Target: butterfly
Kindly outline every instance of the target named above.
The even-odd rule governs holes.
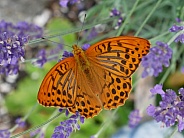
[[[73,56],[65,58],[56,64],[47,74],[43,80],[40,87],[37,98],[39,103],[44,106],[50,106],[63,108],[67,108],[71,112],[75,114],[77,110],[80,114],[86,118],[91,118],[100,113],[103,108],[107,110],[113,109],[123,105],[128,98],[132,87],[131,77],[132,75],[138,67],[141,61],[142,57],[149,53],[150,46],[150,42],[146,39],[137,37],[129,36],[119,36],[100,41],[93,45],[92,45],[85,51],[77,45],[72,45],[73,51]]]

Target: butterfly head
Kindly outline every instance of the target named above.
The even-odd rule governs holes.
[[[83,51],[79,46],[75,45],[72,46],[73,50],[73,54],[76,55],[80,55]]]
[[[87,68],[89,68],[89,62],[83,49],[76,45],[73,45],[73,51],[74,57],[80,69],[85,70]]]

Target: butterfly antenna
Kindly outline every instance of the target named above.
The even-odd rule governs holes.
[[[82,32],[86,18],[86,13],[84,16],[84,19],[82,23],[82,26],[77,39],[77,46],[79,41],[79,40],[81,32]]]
[[[44,37],[43,37],[40,39],[46,40],[53,43],[58,44],[62,44],[51,40]],[[63,44],[66,46],[70,47],[71,49],[71,46],[69,45]]]

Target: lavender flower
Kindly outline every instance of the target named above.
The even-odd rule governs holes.
[[[79,113],[80,112],[76,112],[76,114],[71,116],[69,119],[64,121],[60,123],[60,125],[55,128],[54,133],[52,136],[52,138],[68,138],[73,131],[77,129],[78,130],[80,130],[80,127],[78,123],[80,121],[82,123],[84,123],[84,117],[81,117]]]
[[[69,115],[69,111],[67,110],[66,109],[65,115],[68,116]]]
[[[87,37],[88,42],[89,41],[95,38],[97,35],[98,34],[95,27],[93,27],[90,31]]]
[[[41,132],[41,131],[40,127],[39,129],[37,129],[34,131],[30,132],[30,137],[33,137]]]
[[[58,44],[56,48],[52,49],[49,54],[50,55],[58,54],[60,50],[63,50],[64,46],[63,48],[63,44]]]
[[[178,42],[180,42],[184,44],[184,33],[183,33],[179,35],[175,40],[176,44]]]
[[[161,94],[159,95],[164,94],[166,93],[162,90],[162,85],[158,84],[157,85],[156,84],[152,90],[151,88],[150,92],[153,94],[151,95]]]
[[[156,91],[157,93],[157,94],[161,95],[162,100],[159,102],[159,106],[156,106],[152,105],[148,106],[147,111],[148,115],[153,117],[157,122],[162,122],[167,127],[169,127],[175,125],[177,122],[178,126],[178,131],[181,132],[184,128],[184,89],[182,88],[181,87],[178,91],[179,95],[176,95],[176,94],[173,90],[169,89],[165,90],[167,91],[161,94],[160,93],[159,91],[161,90],[160,88],[162,88],[162,85],[159,85],[159,89],[158,88],[158,84],[157,87],[155,87],[151,90],[154,91],[154,95]]]
[[[13,74],[17,74],[19,69],[19,62],[20,60],[24,61],[25,52],[24,45],[29,41],[27,40],[38,38],[42,36],[43,32],[41,28],[32,24],[29,24],[25,22],[20,22],[16,25],[14,25],[11,23],[3,21],[1,21],[0,24],[0,74],[7,74],[5,75]]]
[[[77,3],[79,0],[60,0],[59,4],[63,7],[67,7],[68,3],[71,4]]]
[[[84,44],[82,47],[82,48],[84,51],[88,49],[90,46],[90,44]]]
[[[5,32],[1,34],[0,39],[0,74],[7,74],[5,75],[12,74],[17,74],[19,66],[18,63],[19,59],[22,59],[22,61],[25,54],[24,47],[23,48],[24,43],[22,38],[20,37],[15,36],[11,36],[11,34],[6,32]]]
[[[184,28],[183,23],[178,17],[176,20],[178,23],[178,25],[174,25],[169,29],[171,33],[172,32],[176,32],[175,33],[177,32],[181,32],[180,35],[179,34],[175,40],[176,44],[178,42],[180,42],[184,44]]]
[[[25,121],[21,118],[17,118],[15,121],[15,122],[18,126],[22,128],[26,126],[26,125]]]
[[[140,122],[141,120],[141,118],[139,110],[135,110],[131,112],[129,116],[129,127],[132,128],[136,127]]]
[[[63,45],[62,44],[58,44],[56,48],[52,49],[49,53],[48,55],[48,51],[47,53],[45,49],[43,49],[39,50],[39,51],[36,57],[37,57],[37,59],[34,63],[33,61],[33,64],[40,66],[38,67],[43,67],[44,64],[48,61],[58,59],[58,55],[56,55],[60,52],[59,51],[63,49]],[[48,59],[47,57],[50,55],[52,55],[53,57]],[[55,56],[53,56],[54,54]]]
[[[183,65],[180,69],[181,73],[183,73],[184,75],[184,67]]]
[[[176,18],[176,20],[179,24],[182,20],[180,18]]]
[[[120,11],[119,11],[115,8],[113,8],[110,13],[110,17],[116,16],[120,16]]]
[[[39,135],[39,138],[45,138],[45,135],[41,129],[39,129],[41,128],[37,129],[34,131],[30,132],[30,137],[36,137],[34,136]]]
[[[172,50],[166,43],[160,42],[159,41],[157,42],[156,43],[157,46],[150,48],[150,50],[149,54],[142,58],[142,65],[144,68],[144,72],[143,70],[142,76],[143,78],[147,76],[153,76],[157,77],[162,71],[163,70],[163,66],[168,67],[170,64],[170,60],[172,56]]]
[[[0,130],[0,138],[10,138],[10,132],[7,130]]]
[[[47,61],[46,53],[45,49],[41,49],[38,53],[36,57],[37,57],[37,59],[35,63],[39,66],[42,67]]]
[[[115,16],[119,17],[117,24],[116,23],[115,29],[118,29],[120,25],[121,25],[123,21],[123,17],[122,17],[120,12],[115,8],[113,9],[112,9],[110,13],[110,17],[114,17]]]
[[[1,22],[0,20],[0,34],[4,33],[5,32],[9,33],[11,37],[12,36],[15,35],[19,37],[27,37],[25,38],[29,37],[29,40],[32,40],[37,38],[41,38],[43,35],[43,29],[40,27],[36,26],[36,25],[25,22],[19,22],[15,25],[9,22],[5,22],[3,19]]]
[[[68,57],[73,57],[74,56],[72,52],[64,51],[62,57],[61,61],[63,59],[64,59]]]

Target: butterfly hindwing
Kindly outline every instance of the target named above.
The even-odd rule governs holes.
[[[106,80],[104,85],[102,89],[102,91],[100,95],[100,98],[103,104],[103,107],[108,110],[115,108],[119,107],[117,106],[122,106],[128,98],[131,90],[132,85],[131,82],[131,77],[129,78],[125,78],[117,76],[108,71],[105,71],[105,80]]]
[[[131,81],[131,77],[127,78],[121,77],[114,74],[106,70],[102,67],[101,68],[97,66],[93,65],[93,62],[91,62],[91,69],[93,73],[93,75],[97,83],[94,85],[99,85],[100,89],[101,88],[97,93],[102,105],[103,105],[104,109],[110,110],[111,109],[116,108],[119,106],[124,105],[125,101],[128,99],[131,89],[132,86]]]
[[[75,102],[74,106],[69,108],[69,111],[75,113],[77,111],[81,114],[79,115],[85,116],[87,118],[91,118],[99,113],[102,109],[102,104],[99,98],[95,93],[96,92],[100,91],[101,87],[95,87],[96,83],[95,79],[94,79],[96,76],[95,77],[92,71],[91,73],[92,69],[89,69],[89,71],[86,75],[83,71],[82,72],[79,68],[77,74],[76,80],[77,78],[77,93]],[[90,81],[88,80],[90,79],[86,77],[91,77]]]

